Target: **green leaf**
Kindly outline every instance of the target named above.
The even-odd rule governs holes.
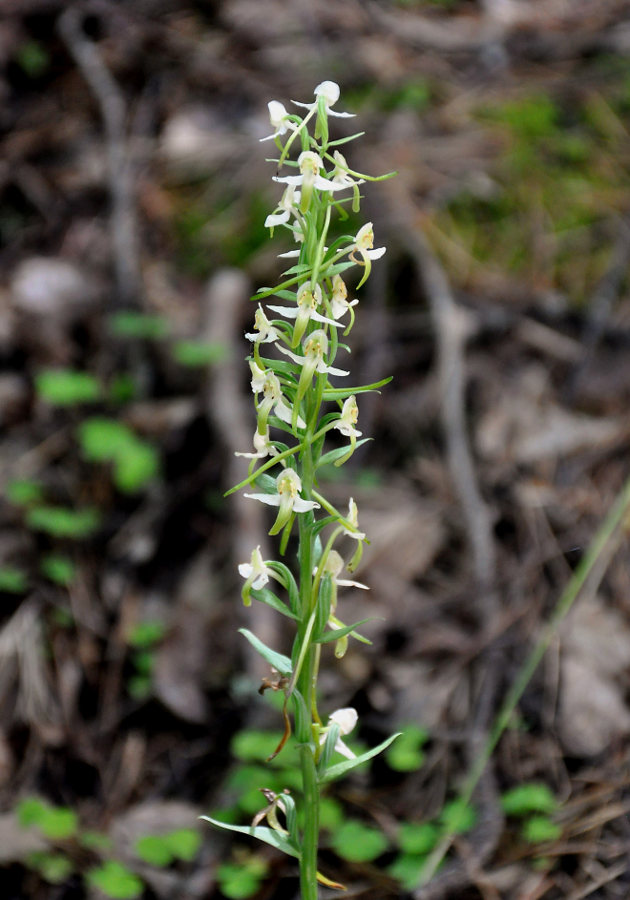
[[[214,342],[206,342],[198,340],[180,340],[173,347],[173,356],[176,362],[184,366],[195,368],[204,367],[208,365],[224,361],[228,354],[227,348],[222,344]]]
[[[173,861],[174,857],[166,839],[162,836],[152,835],[148,835],[140,838],[135,842],[134,848],[137,856],[149,864],[159,867],[168,867]]]
[[[343,400],[354,394],[373,391],[377,391],[381,387],[387,384],[392,380],[392,376],[372,384],[344,389],[335,389],[331,388],[323,390],[323,399],[327,401],[332,400]]]
[[[300,605],[299,593],[295,579],[292,573],[288,567],[282,563],[277,561],[269,561],[268,567],[279,574],[284,580],[289,597],[289,601],[291,609],[294,613],[299,613]]]
[[[218,866],[216,874],[220,887],[221,893],[232,900],[244,900],[257,893],[262,880],[267,872],[267,865],[265,861],[256,857],[251,857],[238,863],[224,862]]]
[[[167,335],[169,328],[168,320],[164,316],[130,311],[121,311],[109,317],[109,330],[117,337],[135,339],[160,339]]]
[[[84,420],[78,428],[78,436],[82,453],[85,459],[92,462],[105,462],[115,460],[119,455],[135,437],[134,432],[125,424],[115,419],[99,416],[94,416]]]
[[[160,466],[159,455],[153,446],[139,438],[128,426],[114,419],[103,417],[92,417],[84,421],[79,428],[79,439],[84,457],[93,462],[114,462],[114,483],[123,493],[134,493],[144,487],[158,475]]]
[[[501,805],[504,812],[509,816],[524,816],[534,812],[541,813],[551,813],[557,808],[558,802],[547,785],[543,783],[532,782],[525,784],[519,785],[505,792],[501,798]]]
[[[531,843],[538,843],[554,841],[558,839],[562,833],[561,827],[545,816],[537,815],[525,821],[522,828],[522,834],[525,840]]]
[[[26,75],[30,78],[34,79],[46,72],[50,65],[51,61],[51,56],[45,45],[36,40],[26,40],[18,46],[16,53],[16,61]]]
[[[44,851],[37,851],[28,855],[26,862],[28,866],[38,872],[42,879],[52,884],[63,884],[73,872],[73,865],[70,859],[62,853],[52,853]]]
[[[112,849],[113,843],[111,838],[107,835],[95,830],[85,829],[80,832],[77,836],[78,843],[84,847],[101,853]]]
[[[64,507],[43,506],[30,509],[26,516],[26,523],[30,528],[47,533],[54,537],[79,539],[89,537],[99,528],[101,519],[98,511],[90,508],[85,508],[81,510],[75,510]]]
[[[48,805],[43,801],[34,797],[28,797],[19,802],[16,808],[17,819],[20,827],[28,827],[32,825],[37,825],[45,815]]]
[[[169,833],[164,837],[174,857],[185,862],[192,862],[197,855],[200,849],[202,841],[200,833],[195,828],[180,828]]]
[[[265,731],[253,729],[246,729],[236,734],[231,741],[230,749],[233,756],[244,762],[265,762],[277,746],[282,736],[281,732],[273,731]]]
[[[52,840],[63,840],[73,836],[78,828],[78,817],[72,810],[66,807],[56,807],[36,798],[27,798],[18,804],[17,811],[18,822],[22,827],[37,826],[45,836]]]
[[[66,587],[71,583],[75,576],[76,572],[76,567],[73,561],[68,556],[61,554],[49,554],[41,558],[40,563],[40,569],[44,576],[54,583]]]
[[[78,816],[74,811],[68,808],[60,807],[47,807],[43,815],[38,822],[38,826],[46,837],[52,840],[64,840],[74,836],[78,827]]]
[[[333,835],[331,842],[333,848],[338,855],[349,862],[370,862],[384,853],[389,844],[388,839],[381,830],[366,825],[359,821],[350,820],[345,822]]]
[[[152,647],[163,639],[166,632],[166,626],[162,621],[156,620],[147,620],[136,624],[127,632],[126,641],[129,646],[140,649]]]
[[[401,734],[400,732],[391,736],[376,747],[356,757],[330,767],[325,774],[319,780],[321,784],[328,783],[346,774],[353,769],[377,755],[387,748]]]
[[[35,378],[35,388],[40,399],[54,406],[70,406],[97,401],[101,397],[102,391],[101,385],[98,379],[86,372],[80,372],[67,369],[61,370],[47,370],[39,373]]]
[[[327,643],[335,641],[344,636],[350,634],[365,643],[372,643],[361,635],[354,635],[353,633],[356,628],[370,621],[372,621],[377,617],[369,617],[353,624],[332,630],[326,632],[313,639],[313,643]]]
[[[238,826],[222,822],[207,816],[201,816],[200,818],[221,829],[250,836],[270,845],[293,857],[300,858],[299,850],[291,843],[287,837],[271,828],[263,826]]]
[[[254,599],[267,605],[283,615],[291,618],[297,620],[298,616],[293,613],[282,600],[276,596],[273,592],[266,588],[259,589],[251,589],[250,594]]]
[[[412,891],[419,885],[422,873],[426,863],[426,856],[416,855],[401,854],[395,860],[387,869],[388,874],[400,883],[405,890]]]
[[[340,728],[338,724],[334,722],[330,725],[330,729],[326,736],[317,767],[318,776],[325,774],[326,770],[335,751],[335,747],[340,736]]]
[[[433,822],[415,823],[406,822],[400,825],[397,838],[398,845],[403,852],[407,854],[427,854],[433,850],[437,843],[441,833],[439,828]]]
[[[41,502],[43,497],[43,492],[42,485],[38,482],[32,480],[25,479],[11,481],[7,484],[6,491],[6,497],[9,503],[18,506],[27,506],[32,504]]]
[[[292,674],[292,668],[291,661],[288,657],[273,650],[268,647],[251,632],[247,629],[242,628],[238,629],[266,661],[282,675],[289,676]]]
[[[345,817],[342,805],[333,797],[323,796],[320,801],[320,822],[321,828],[330,831],[334,831],[338,829],[343,822]]]
[[[114,900],[132,900],[144,892],[144,884],[132,871],[122,864],[110,859],[99,866],[88,871],[86,877],[88,882],[91,886],[100,890]]]
[[[22,570],[13,566],[0,566],[0,592],[16,594],[24,593],[28,588],[28,579],[26,573]]]
[[[160,457],[155,448],[147,442],[135,438],[128,442],[124,449],[119,452],[114,463],[114,472],[113,479],[116,486],[123,493],[133,494],[144,488],[159,475],[160,467]]]
[[[405,726],[400,739],[388,751],[386,755],[388,765],[394,770],[400,772],[409,772],[418,770],[424,762],[425,755],[421,748],[429,738],[429,733],[424,729],[413,724]]]
[[[440,814],[439,819],[445,830],[452,834],[462,834],[472,829],[477,821],[477,815],[476,810],[472,806],[465,804],[460,799],[456,799],[446,804],[445,804]]]
[[[345,445],[330,451],[321,456],[317,463],[317,470],[323,466],[332,464],[337,460],[343,457],[348,451],[351,445]],[[365,443],[374,439],[371,438],[364,438],[355,442],[355,450]]]
[[[130,696],[135,700],[141,702],[147,699],[152,693],[153,686],[151,677],[146,675],[139,674],[130,677],[127,683],[127,689]]]
[[[132,657],[133,664],[136,672],[142,675],[149,676],[153,673],[155,662],[155,655],[154,648],[136,650]]]
[[[131,402],[137,396],[137,387],[136,382],[130,373],[120,372],[112,377],[108,387],[108,396],[112,403],[119,405]]]

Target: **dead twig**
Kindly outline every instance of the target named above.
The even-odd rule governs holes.
[[[462,509],[472,553],[475,576],[482,588],[489,588],[495,582],[496,552],[492,531],[492,517],[479,488],[467,432],[465,409],[465,392],[466,384],[464,360],[464,350],[470,327],[468,315],[454,300],[444,271],[419,229],[406,230],[408,246],[417,262],[420,279],[429,302],[436,335],[438,355],[438,376],[440,385],[442,420],[446,441],[448,465]]]
[[[98,104],[103,123],[107,157],[109,188],[111,200],[110,230],[113,252],[118,301],[123,306],[137,306],[142,295],[142,287],[134,181],[134,173],[126,135],[127,108],[125,100],[118,86],[106,66],[94,42],[87,38],[82,29],[82,12],[75,6],[69,6],[59,17],[57,25],[60,34]]]
[[[492,517],[479,488],[467,431],[465,408],[465,345],[470,332],[469,318],[453,297],[445,272],[429,247],[407,202],[398,197],[397,212],[406,218],[399,230],[416,264],[420,280],[429,303],[436,336],[438,378],[440,387],[442,422],[446,443],[448,465],[465,521],[467,538],[471,548],[473,569],[478,588],[479,610],[483,630],[488,633],[498,607],[496,572],[496,550],[492,527]],[[477,784],[476,798],[480,811],[479,823],[471,837],[471,852],[467,860],[453,862],[431,883],[418,889],[414,895],[417,900],[434,900],[478,880],[480,869],[493,853],[501,834],[503,821],[490,760],[487,760]],[[474,769],[483,753],[498,694],[500,673],[502,666],[502,650],[491,645],[481,664],[478,674],[476,710],[466,753],[470,770]]]
[[[590,301],[586,320],[582,333],[582,351],[568,379],[564,399],[569,406],[574,400],[599,344],[605,334],[613,305],[620,293],[627,273],[630,256],[630,215],[620,221],[618,235],[612,253],[609,267],[597,285]]]

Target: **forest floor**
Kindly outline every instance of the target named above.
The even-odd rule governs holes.
[[[282,238],[270,239],[262,224],[280,196],[268,155],[267,101],[310,100],[316,83],[334,78],[364,137],[347,149],[353,169],[398,177],[367,186],[364,210],[387,252],[363,290],[351,346],[358,384],[393,375],[392,384],[361,402],[361,430],[372,438],[343,469],[326,473],[328,493],[343,507],[353,495],[370,541],[357,577],[372,589],[343,597],[346,621],[369,617],[370,646],[354,644],[338,663],[324,653],[322,708],[355,706],[361,719],[354,748],[374,745],[396,730],[406,734],[386,755],[334,789],[324,802],[321,870],[348,886],[347,897],[428,900],[626,900],[630,895],[630,572],[627,510],[605,543],[574,602],[564,589],[582,576],[592,539],[625,490],[630,446],[630,4],[617,0],[526,2],[197,0],[4,0],[0,5],[0,777],[0,882],[2,898],[294,898],[298,889],[294,862],[199,824],[198,815],[215,813],[246,824],[264,803],[257,788],[292,786],[291,750],[263,769],[281,724],[275,697],[257,695],[262,671],[236,630],[246,625],[286,652],[288,634],[263,608],[243,609],[237,565],[267,539],[268,520],[239,495],[223,495],[247,470],[233,452],[249,450],[254,421],[246,358],[254,289],[277,281]],[[524,686],[466,810],[457,800],[504,703],[541,639],[548,651]],[[427,856],[447,829],[456,833],[447,857],[428,887],[419,887]]]

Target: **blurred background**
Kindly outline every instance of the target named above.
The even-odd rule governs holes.
[[[278,697],[256,694],[263,671],[236,630],[244,625],[285,653],[291,637],[277,617],[242,607],[236,566],[267,541],[267,513],[226,489],[244,477],[255,419],[246,361],[254,289],[277,281],[284,236],[270,240],[262,222],[279,200],[266,110],[268,100],[310,102],[314,86],[326,78],[341,84],[339,106],[358,118],[333,120],[336,137],[366,131],[346,152],[351,168],[375,174],[398,170],[396,179],[366,186],[362,213],[347,231],[373,220],[376,245],[389,248],[363,289],[352,339],[354,384],[394,375],[393,383],[361,400],[360,430],[373,437],[343,469],[326,472],[326,494],[344,506],[353,495],[371,542],[358,575],[372,590],[342,597],[344,621],[376,617],[366,628],[372,646],[353,644],[341,662],[324,653],[322,709],[354,705],[361,714],[355,749],[406,729],[391,752],[330,792],[323,807],[322,871],[349,886],[348,896],[527,900],[630,896],[630,573],[627,530],[610,545],[530,682],[467,811],[454,799],[507,691],[628,474],[630,375],[630,65],[630,4],[624,0],[309,0],[85,0],[1,0],[0,15],[0,879],[3,898],[295,898],[296,866],[271,850],[200,827],[197,816],[211,812],[245,825],[265,803],[258,789],[294,787],[290,750],[262,769],[279,730]],[[428,851],[454,822],[456,842],[432,889],[416,889]]]

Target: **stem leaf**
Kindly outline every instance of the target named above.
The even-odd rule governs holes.
[[[339,459],[340,459],[347,453],[351,446],[352,445],[345,445],[330,451],[321,456],[317,463],[317,468],[326,465],[332,464]],[[356,449],[368,441],[374,440],[371,438],[363,438],[355,443],[354,449]]]
[[[293,613],[280,598],[279,598],[271,591],[265,588],[259,589],[251,589],[250,594],[254,599],[267,605],[283,615],[291,618],[297,620],[298,616]]]
[[[243,634],[246,638],[263,658],[282,675],[289,676],[292,674],[292,669],[291,660],[286,656],[277,652],[266,646],[263,642],[247,629],[241,628],[238,633]]]
[[[200,818],[221,829],[247,835],[255,838],[272,846],[293,857],[300,858],[300,852],[293,844],[291,840],[275,830],[271,828],[263,826],[239,826],[226,823],[208,816],[201,816]]]
[[[391,736],[374,748],[353,759],[350,759],[330,767],[319,779],[320,784],[325,784],[345,775],[350,771],[365,762],[377,755],[387,748],[403,732],[398,732]]]
[[[313,642],[322,644],[331,642],[350,634],[363,642],[371,643],[367,639],[360,635],[354,635],[353,633],[356,628],[368,622],[373,620],[378,617],[370,617],[347,626],[324,632],[313,639]]]
[[[353,394],[373,391],[377,391],[381,387],[387,384],[392,380],[391,376],[373,384],[343,389],[338,389],[334,388],[324,389],[323,396],[323,400],[341,400],[346,399]]]

